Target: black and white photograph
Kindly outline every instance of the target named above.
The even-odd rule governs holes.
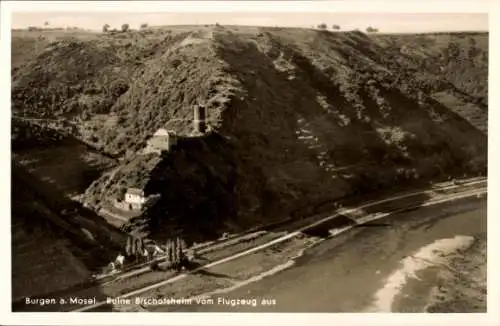
[[[296,12],[283,7],[282,12],[212,11],[155,12],[92,11],[92,7],[78,11],[26,11],[11,13],[10,24],[10,190],[11,292],[11,312],[202,313],[487,313],[487,250],[488,136],[489,14],[474,12],[356,12]]]

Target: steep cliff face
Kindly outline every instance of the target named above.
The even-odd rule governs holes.
[[[302,208],[349,195],[370,192],[412,182],[466,173],[486,173],[486,136],[483,132],[434,96],[437,91],[456,100],[455,86],[438,69],[435,74],[423,69],[416,76],[414,67],[439,55],[439,49],[426,53],[423,60],[413,53],[403,55],[397,39],[391,44],[358,32],[336,33],[297,29],[215,27],[188,32],[149,31],[133,33],[127,36],[101,36],[95,41],[74,41],[71,46],[86,49],[87,45],[100,48],[91,56],[105,56],[103,48],[115,47],[115,57],[109,56],[102,62],[87,60],[85,64],[104,67],[90,69],[83,79],[87,88],[63,98],[56,112],[45,106],[31,107],[29,103],[63,82],[52,70],[34,73],[34,66],[42,67],[45,59],[60,66],[65,59],[52,50],[31,60],[16,72],[13,86],[14,112],[37,116],[41,114],[63,116],[73,119],[80,127],[80,137],[93,141],[107,152],[125,155],[122,166],[96,180],[86,193],[90,202],[117,194],[119,189],[137,184],[145,185],[146,193],[162,195],[161,200],[147,209],[142,218],[149,220],[149,231],[160,234],[172,225],[205,234],[226,226],[247,226],[285,216]],[[184,137],[172,151],[157,160],[136,153],[156,130],[164,125]],[[190,135],[193,104],[206,104],[210,131],[202,136]],[[66,104],[81,101],[98,83],[103,90],[92,95],[99,101],[110,101],[105,110],[94,112],[88,104],[71,109]],[[460,99],[486,115],[484,103],[471,100],[475,96],[462,87]],[[29,88],[30,81],[41,77],[52,80],[38,90]],[[484,47],[474,60],[483,60]],[[131,54],[136,55],[134,63],[127,63]],[[122,85],[110,92],[108,85]],[[107,75],[108,83],[100,81]],[[113,74],[120,68],[120,76]]]

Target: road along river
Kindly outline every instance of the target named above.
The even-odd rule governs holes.
[[[297,245],[302,246],[304,241],[319,239],[312,234],[304,239],[305,235],[313,229],[323,228],[328,233],[330,222],[341,221],[357,224],[355,232],[361,229],[361,225],[372,224],[374,219],[386,218],[395,211],[413,206],[426,206],[451,201],[455,202],[459,198],[466,196],[467,198],[474,197],[479,193],[485,193],[485,180],[470,180],[466,185],[441,187],[431,190],[422,191],[396,196],[382,200],[368,203],[354,208],[342,209],[340,213],[323,218],[307,226],[302,227],[293,232],[288,232],[276,239],[241,252],[230,255],[225,258],[211,262],[189,272],[178,275],[150,285],[143,285],[124,293],[114,298],[119,301],[130,299],[157,297],[168,298],[175,294],[175,298],[180,296],[189,298],[193,295],[204,294],[210,289],[203,290],[203,281],[197,273],[203,274],[210,270],[216,273],[211,276],[219,279],[210,287],[212,287],[221,281],[239,286],[241,282],[236,282],[236,279],[244,279],[247,284],[266,275],[272,275],[274,270],[284,269],[279,266],[270,271],[269,266],[273,261],[284,260],[289,262],[285,265],[290,266],[288,257],[295,257],[306,248],[293,253]],[[107,300],[73,310],[74,311],[95,311],[95,309],[106,311],[109,304]],[[165,311],[178,310],[172,306],[155,303],[153,311]],[[335,227],[334,232],[337,236],[342,232],[351,234],[352,225],[348,227]],[[269,251],[274,252],[279,246],[288,246],[288,254],[278,253],[269,255]],[[218,270],[230,278],[214,277]],[[126,310],[116,307],[121,311],[130,311],[129,303]],[[255,274],[256,269],[261,269],[260,275]],[[364,209],[373,210],[376,206],[374,213],[370,213]],[[350,216],[348,219],[345,215],[342,219],[342,214]],[[228,291],[225,286],[223,291]],[[323,237],[325,232],[321,231]]]
[[[368,226],[354,228],[337,236],[324,241],[305,251],[303,255],[296,260],[293,266],[280,272],[226,293],[221,293],[211,296],[215,303],[200,305],[192,304],[177,307],[176,311],[273,312],[423,312],[428,304],[431,292],[436,285],[438,273],[446,267],[442,257],[447,253],[456,250],[465,250],[474,241],[474,237],[486,234],[486,198],[480,199],[473,197],[393,215]],[[255,299],[260,303],[264,298],[270,304],[266,305],[233,304],[229,304],[231,299]],[[224,299],[225,304],[216,304]]]

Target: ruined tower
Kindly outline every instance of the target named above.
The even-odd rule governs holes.
[[[202,105],[195,105],[194,108],[194,118],[193,123],[194,127],[194,131],[197,132],[205,133],[206,129],[206,121],[205,123],[206,115],[206,108]]]

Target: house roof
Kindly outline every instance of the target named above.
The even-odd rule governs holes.
[[[144,195],[144,191],[140,189],[136,188],[128,188],[127,191],[128,194],[143,196]]]
[[[157,130],[153,136],[168,136],[172,133],[163,128],[161,128]]]

